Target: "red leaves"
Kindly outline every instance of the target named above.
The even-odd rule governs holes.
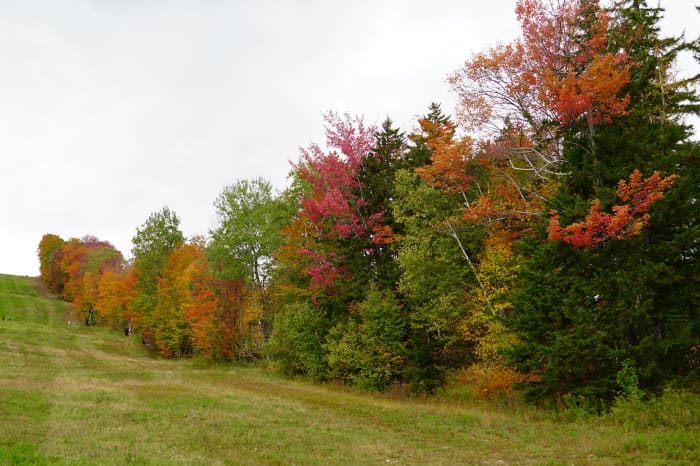
[[[326,141],[329,151],[323,151],[316,143],[301,151],[301,160],[294,167],[300,178],[310,186],[300,197],[300,210],[293,226],[286,229],[287,244],[296,244],[295,252],[305,260],[295,262],[310,279],[309,291],[313,294],[321,292],[331,292],[335,281],[348,277],[348,272],[343,266],[344,257],[338,242],[354,239],[366,241],[367,247],[385,245],[394,240],[390,227],[382,224],[384,212],[362,213],[368,204],[362,196],[363,183],[359,181],[364,160],[373,156],[372,149],[376,146],[375,127],[366,127],[361,119],[346,115],[342,118],[333,112],[325,116],[326,125]],[[284,245],[281,250],[285,257],[292,258]]]
[[[510,44],[497,46],[487,52],[475,55],[463,67],[448,78],[461,100],[461,112],[466,124],[474,129],[491,131],[494,124],[507,118],[520,120],[536,131],[543,131],[551,121],[566,126],[584,119],[590,125],[609,121],[612,116],[625,114],[629,99],[627,95],[620,95],[630,78],[630,65],[625,53],[607,51],[610,18],[595,2],[562,1],[554,4],[538,0],[519,0],[516,9],[522,32],[522,38]],[[582,30],[581,24],[586,24],[586,30]]]
[[[303,209],[302,216],[313,224],[330,224],[330,228],[324,228],[324,234],[344,239],[354,235],[361,236],[371,227],[359,216],[359,210],[366,202],[355,193],[362,185],[357,179],[362,160],[369,155],[374,143],[374,127],[366,127],[360,118],[351,119],[347,114],[342,120],[336,113],[329,113],[324,117],[328,126],[326,131],[327,143],[331,151],[326,154],[316,143],[301,151],[301,160],[295,167],[301,178],[311,186],[311,191],[303,196],[299,203]],[[332,151],[339,148],[340,153]]]
[[[376,130],[373,126],[365,127],[363,119],[358,117],[351,118],[349,114],[345,114],[342,120],[336,112],[329,112],[324,117],[326,124],[326,136],[328,146],[338,148],[352,166],[358,166],[361,162],[370,152],[375,145],[374,134]]]
[[[338,264],[338,256],[334,253],[316,253],[309,251],[307,256],[313,260],[312,264],[307,268],[305,272],[311,279],[311,291],[313,292],[332,289],[334,284],[337,280],[346,277],[346,272],[345,268]]]
[[[648,222],[649,216],[646,212],[652,204],[663,197],[663,192],[672,186],[678,175],[661,178],[658,170],[645,180],[639,171],[635,170],[630,176],[629,182],[622,180],[618,183],[617,197],[628,204],[616,205],[612,207],[612,215],[603,211],[600,201],[595,199],[592,203],[589,213],[583,222],[572,224],[566,227],[561,227],[558,213],[554,210],[550,212],[551,216],[548,230],[549,240],[560,240],[575,247],[587,247],[599,244],[609,239],[628,239],[639,235]]]
[[[294,166],[296,174],[306,183],[299,196],[300,209],[292,223],[283,229],[285,244],[278,250],[277,257],[298,274],[309,279],[309,283],[294,291],[311,296],[312,300],[321,295],[336,294],[338,281],[351,279],[353,270],[347,263],[382,255],[385,246],[397,240],[390,226],[385,224],[385,204],[376,202],[377,186],[371,185],[373,178],[367,174],[380,173],[389,160],[384,160],[374,151],[378,145],[375,127],[365,126],[362,119],[345,115],[341,118],[335,112],[325,115],[327,151],[315,144],[301,150],[300,162]]]

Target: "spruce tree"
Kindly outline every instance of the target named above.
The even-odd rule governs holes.
[[[619,2],[610,13],[616,25],[609,46],[611,50],[624,49],[631,63],[630,81],[623,91],[630,96],[626,112],[592,128],[580,123],[563,128],[563,157],[568,173],[551,202],[565,224],[580,220],[596,198],[606,210],[621,202],[616,199],[616,186],[636,169],[646,177],[659,170],[663,175],[679,175],[674,186],[650,209],[648,225],[639,235],[628,239],[612,239],[579,249],[559,241],[545,241],[545,232],[522,243],[522,253],[530,257],[523,266],[518,287],[512,297],[516,312],[509,323],[522,340],[509,354],[517,369],[541,374],[541,381],[530,383],[528,394],[534,398],[556,398],[566,395],[609,400],[619,393],[618,372],[631,367],[636,371],[641,389],[654,390],[697,371],[689,356],[700,340],[700,314],[698,307],[697,245],[698,241],[697,206],[698,192],[697,165],[700,147],[689,140],[690,128],[683,123],[683,117],[697,108],[697,97],[688,90],[697,77],[675,81],[670,73],[679,51],[694,47],[680,38],[660,38],[658,27],[661,10],[647,7],[644,1]]]

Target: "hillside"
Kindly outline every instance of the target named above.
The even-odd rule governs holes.
[[[0,344],[0,464],[452,464],[695,464],[700,461],[700,431],[695,423],[700,410],[685,394],[667,398],[664,405],[648,405],[646,417],[622,411],[609,418],[566,421],[547,413],[520,406],[507,408],[453,399],[439,402],[400,400],[337,388],[281,379],[256,368],[212,366],[195,359],[180,361],[155,359],[144,352],[138,339],[104,329],[67,324],[76,318],[67,304],[43,296],[35,279],[0,275]]]
[[[39,278],[22,277],[0,274],[0,316],[16,321],[48,324],[51,325],[65,323],[63,319],[69,319],[72,315],[72,310],[69,304],[52,298]]]

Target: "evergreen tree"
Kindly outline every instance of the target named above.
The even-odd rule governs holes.
[[[399,271],[395,259],[395,243],[392,237],[397,234],[397,226],[390,208],[390,202],[395,197],[394,177],[402,157],[406,150],[406,143],[405,136],[398,128],[394,128],[391,119],[387,117],[379,130],[375,132],[376,143],[370,155],[363,159],[358,176],[361,185],[359,189],[361,197],[365,203],[361,210],[365,218],[369,218],[375,215],[381,215],[382,228],[374,232],[376,236],[370,240],[372,248],[362,247],[364,260],[366,264],[366,278],[372,281],[382,289],[395,290],[398,282]],[[375,241],[383,236],[387,241]]]
[[[411,170],[431,163],[430,159],[432,152],[427,142],[429,137],[434,134],[435,128],[442,127],[450,122],[450,118],[443,113],[440,104],[434,102],[429,105],[429,112],[419,120],[420,126],[420,130],[409,135],[408,138],[413,144],[409,150],[405,151],[399,164],[400,168]]]
[[[579,122],[562,127],[563,156],[569,175],[562,179],[551,203],[565,224],[580,220],[595,199],[605,210],[617,203],[618,183],[637,169],[648,178],[655,170],[667,175],[678,175],[675,186],[649,210],[648,226],[629,239],[611,239],[579,248],[557,241],[522,241],[522,253],[530,258],[522,265],[518,288],[512,296],[516,311],[510,323],[522,340],[509,354],[518,369],[541,374],[541,380],[530,383],[528,394],[534,398],[549,398],[567,395],[610,400],[619,392],[618,372],[635,368],[641,388],[655,390],[677,378],[698,369],[689,367],[687,356],[700,339],[697,260],[698,229],[696,200],[698,196],[697,163],[700,147],[689,140],[689,128],[683,124],[683,116],[696,108],[697,98],[688,90],[692,80],[674,81],[670,72],[678,51],[692,47],[680,39],[662,39],[657,31],[661,10],[647,7],[644,1],[619,2],[611,13],[615,25],[608,46],[612,50],[624,50],[630,61],[630,80],[623,90],[630,98],[626,112],[596,125]],[[581,29],[586,32],[586,23],[582,20]]]
[[[415,169],[431,164],[432,149],[429,141],[439,133],[451,138],[454,134],[454,124],[442,113],[439,104],[431,104],[429,114],[419,120],[420,130],[407,137],[413,142],[402,159],[403,168],[397,171],[394,182],[394,196],[391,204],[393,217],[401,239],[398,245],[397,259],[401,272],[398,288],[408,323],[408,330],[405,353],[406,359],[403,377],[412,392],[430,392],[443,384],[449,368],[461,367],[469,362],[469,348],[460,334],[460,327],[464,316],[465,302],[474,277],[466,267],[458,243],[441,228],[446,219],[458,217],[461,203],[458,195],[441,191],[431,186],[415,173]],[[454,232],[461,242],[468,245],[478,244],[479,229]]]

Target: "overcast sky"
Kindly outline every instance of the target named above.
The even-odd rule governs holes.
[[[410,130],[432,101],[440,102],[447,113],[453,112],[455,102],[444,79],[474,52],[516,37],[515,0],[456,1],[278,1],[0,0],[0,254],[0,273],[38,275],[37,245],[45,232],[68,239],[89,234],[112,243],[128,258],[136,229],[152,213],[167,205],[181,217],[184,235],[206,234],[215,224],[214,201],[223,188],[241,179],[263,176],[282,190],[292,161],[297,161],[299,147],[314,141],[323,142],[322,113],[329,110],[361,115],[371,124],[390,116],[402,130]],[[668,11],[664,31],[677,34],[685,29],[689,38],[700,34],[700,17],[694,10],[694,0],[662,0]],[[682,66],[685,72],[696,64],[688,58]]]

